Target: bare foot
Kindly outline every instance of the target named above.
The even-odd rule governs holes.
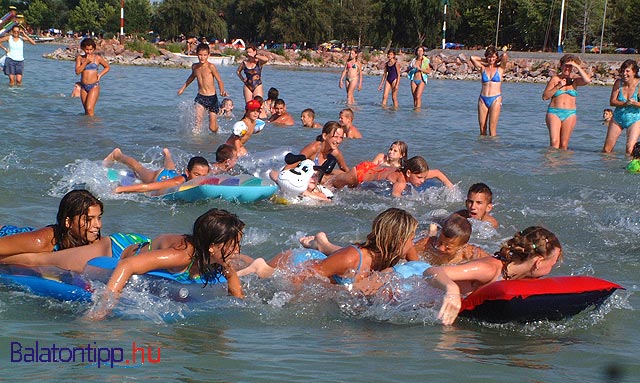
[[[328,255],[329,254],[336,250],[333,248],[339,248],[331,243],[328,238],[325,232],[319,232],[314,236],[307,236],[300,238],[300,242],[302,246],[306,248],[318,250],[324,253],[328,251]]]
[[[315,236],[311,235],[312,236],[307,236],[301,237],[299,241],[300,243],[304,248],[315,249],[317,250],[317,246],[315,240]]]
[[[119,148],[115,148],[108,156],[103,159],[102,165],[105,167],[109,167],[113,165],[120,157],[122,153],[120,149]]]

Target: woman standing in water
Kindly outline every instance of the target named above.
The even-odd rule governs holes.
[[[0,38],[0,47],[7,53],[4,68],[4,72],[9,78],[9,86],[21,86],[24,66],[24,54],[23,56],[24,39],[33,45],[37,44],[17,25],[16,25],[11,28],[10,36]],[[1,43],[8,42],[9,48],[4,47]]]
[[[550,146],[556,148],[567,150],[569,141],[577,120],[576,109],[577,87],[589,84],[592,81],[588,73],[580,66],[581,62],[579,58],[575,55],[567,54],[560,59],[561,70],[559,74],[553,76],[549,81],[542,95],[542,100],[547,100],[551,99],[546,116],[546,123],[549,130]],[[574,71],[578,73],[576,77]]]
[[[261,79],[261,73],[263,65],[267,63],[269,59],[263,55],[259,55],[256,49],[253,45],[249,45],[246,49],[246,59],[241,63],[236,72],[239,78],[244,84],[243,90],[245,102],[248,102],[256,96],[263,97],[263,87]]]
[[[631,154],[640,134],[640,95],[639,97],[640,80],[638,77],[638,65],[635,60],[627,59],[622,64],[619,73],[619,79],[614,83],[610,98],[610,106],[616,106],[609,124],[603,150],[603,152],[608,153],[612,151],[617,141],[623,130],[627,130],[626,154]]]
[[[416,57],[412,59],[407,70],[409,79],[411,82],[411,90],[414,102],[414,109],[421,109],[421,99],[423,91],[428,79],[428,74],[431,74],[430,62],[429,58],[424,55],[425,49],[421,45],[415,49]]]
[[[91,38],[86,38],[81,42],[80,46],[83,53],[77,56],[75,67],[75,73],[82,76],[79,84],[81,89],[80,96],[86,115],[93,116],[95,112],[94,109],[100,94],[100,80],[110,69],[109,63],[100,55],[96,54],[96,42]],[[98,70],[100,65],[104,68],[100,73]]]
[[[344,84],[347,94],[347,104],[350,105],[355,104],[354,92],[357,87],[359,92],[362,88],[362,66],[358,61],[358,52],[355,48],[351,48],[349,52],[349,56],[341,75],[339,83],[339,87],[342,89]]]
[[[478,119],[480,130],[480,135],[487,135],[487,129],[490,136],[497,136],[497,127],[502,105],[501,84],[508,58],[506,52],[501,56],[498,55],[498,50],[493,46],[486,48],[484,60],[477,56],[471,56],[471,61],[475,68],[481,70],[481,77],[482,87],[478,102]]]

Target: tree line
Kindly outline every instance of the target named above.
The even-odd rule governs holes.
[[[341,41],[348,45],[397,48],[423,45],[430,48],[439,47],[443,38],[444,5],[447,4],[445,40],[476,47],[509,45],[512,49],[556,51],[558,43],[561,0],[272,0],[167,0],[152,4],[147,0],[124,0],[125,20],[125,33],[149,36],[149,30],[169,41],[181,35],[217,39],[242,38],[250,42],[306,42],[311,46],[334,39]],[[563,23],[562,44],[566,51],[578,51],[589,45],[600,45],[602,34],[604,46],[640,47],[640,19],[637,15],[640,8],[640,0],[568,0],[566,4]],[[121,0],[23,0],[18,3],[14,0],[0,0],[3,10],[14,4],[23,13],[28,24],[38,30],[55,28],[84,33],[117,34],[120,27],[120,12]]]

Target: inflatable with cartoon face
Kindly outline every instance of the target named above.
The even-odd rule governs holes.
[[[307,159],[300,162],[295,168],[283,170],[278,174],[277,183],[284,194],[288,196],[296,196],[301,194],[308,188],[309,182],[314,173],[314,162]]]

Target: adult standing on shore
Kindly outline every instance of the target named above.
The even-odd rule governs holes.
[[[100,94],[100,80],[110,69],[109,63],[100,55],[96,54],[96,42],[91,38],[85,38],[80,45],[82,53],[76,57],[75,72],[77,75],[81,75],[80,88],[80,96],[86,115],[93,116],[96,104]],[[103,65],[103,70],[99,72],[99,65]]]
[[[246,57],[239,66],[236,72],[239,78],[244,84],[243,90],[245,102],[248,102],[256,96],[263,97],[263,87],[261,77],[262,66],[268,62],[269,58],[263,55],[259,55],[254,45],[250,45],[245,49]]]
[[[603,150],[603,152],[610,153],[613,149],[617,140],[624,129],[628,130],[627,131],[626,154],[631,154],[634,146],[638,140],[640,133],[640,109],[639,94],[640,80],[638,77],[638,65],[636,61],[629,59],[622,63],[619,73],[619,77],[613,85],[610,100],[610,106],[616,106],[609,124]]]
[[[411,84],[411,89],[414,102],[414,109],[421,109],[421,99],[423,91],[428,79],[428,74],[431,74],[430,62],[429,58],[424,55],[425,49],[421,45],[415,49],[416,57],[412,59],[407,70],[409,79]]]
[[[5,75],[9,76],[9,85],[12,87],[16,85],[20,86],[22,83],[24,64],[24,57],[23,53],[24,39],[33,45],[37,44],[20,27],[18,24],[12,27],[10,35],[0,38],[0,48],[7,52],[4,70]],[[1,44],[5,42],[8,42],[8,48]]]
[[[549,130],[550,144],[551,147],[567,150],[569,141],[577,120],[576,111],[576,107],[577,87],[589,84],[592,79],[580,65],[581,61],[577,56],[570,54],[566,54],[560,60],[561,70],[559,74],[553,76],[549,81],[542,95],[542,100],[547,100],[551,99],[546,116],[546,123]],[[575,70],[579,76],[573,75]]]
[[[501,84],[508,58],[507,54],[498,55],[498,50],[493,46],[489,46],[485,52],[485,58],[482,59],[478,56],[471,56],[471,61],[475,68],[481,70],[481,77],[482,87],[478,102],[478,119],[480,131],[480,135],[487,135],[487,129],[490,136],[497,136],[497,127],[502,105]]]

